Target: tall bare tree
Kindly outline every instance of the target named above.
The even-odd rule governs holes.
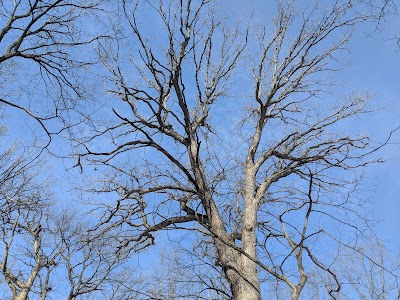
[[[333,298],[341,285],[331,266],[336,259],[335,246],[345,244],[351,247],[352,238],[363,234],[367,221],[363,213],[364,202],[356,197],[354,192],[360,178],[360,171],[371,162],[369,155],[377,149],[370,146],[370,139],[350,128],[351,120],[367,112],[369,96],[365,94],[343,94],[334,90],[331,75],[338,69],[353,31],[360,24],[368,19],[361,4],[349,1],[318,1],[299,7],[295,1],[276,1],[271,25],[262,24],[242,30],[235,20],[226,19],[208,0],[152,1],[139,0],[134,2],[123,1],[123,15],[118,21],[129,30],[114,44],[104,44],[99,50],[100,57],[109,71],[108,91],[113,99],[90,134],[78,139],[78,166],[86,160],[108,175],[91,191],[115,195],[115,201],[105,201],[98,207],[101,214],[99,229],[105,232],[111,231],[120,242],[121,249],[140,250],[154,243],[156,233],[165,230],[179,230],[200,231],[205,242],[211,242],[215,257],[214,265],[221,269],[228,282],[234,299],[261,299],[274,279],[289,287],[292,300],[298,299],[312,273],[316,270],[328,275],[333,282],[326,292]],[[152,30],[163,33],[161,37],[154,38]]]

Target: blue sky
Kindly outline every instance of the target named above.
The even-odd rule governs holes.
[[[364,122],[367,132],[371,132],[373,139],[377,141],[384,141],[389,132],[400,125],[400,52],[396,42],[391,39],[400,32],[400,20],[396,18],[391,18],[381,25],[381,30],[368,35],[364,32],[359,32],[351,44],[350,61],[350,66],[341,72],[345,89],[367,90],[374,94],[374,104],[383,108],[372,115],[370,115]],[[367,173],[369,184],[374,186],[374,191],[370,197],[374,205],[376,214],[382,221],[377,228],[380,237],[387,241],[398,249],[400,245],[400,149],[400,132],[396,132],[393,136],[392,142],[398,145],[390,145],[381,151],[380,156],[388,160],[385,163],[371,167]],[[367,31],[371,31],[371,26]]]

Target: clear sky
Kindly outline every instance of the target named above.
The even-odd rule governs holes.
[[[359,34],[352,44],[351,59],[351,65],[348,69],[348,73],[343,71],[346,82],[345,87],[352,88],[367,89],[374,94],[377,105],[384,107],[365,122],[365,126],[372,134],[375,140],[384,140],[390,131],[400,125],[400,52],[395,42],[391,38],[400,32],[400,23],[398,19],[393,19],[382,26],[383,30],[370,36]],[[383,157],[388,160],[384,164],[375,166],[369,169],[370,184],[375,186],[375,191],[371,197],[376,209],[376,214],[383,220],[378,227],[379,235],[384,239],[394,244],[398,248],[400,244],[400,152],[399,146],[400,138],[400,133],[396,132],[393,136],[393,142],[398,144],[388,146],[381,152]]]

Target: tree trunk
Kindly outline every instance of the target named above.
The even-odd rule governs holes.
[[[236,300],[261,300],[260,286],[257,269],[257,265],[254,260],[256,257],[256,250],[254,226],[250,231],[244,229],[242,236],[242,250],[247,254],[240,253],[229,246],[225,246],[223,251],[224,255],[218,255],[224,267],[226,278],[228,279],[233,297]],[[228,251],[229,255],[226,255]]]
[[[238,272],[238,279],[232,289],[234,298],[236,300],[261,300],[260,290],[260,286],[257,273],[256,266],[254,262],[243,255],[242,254],[239,261]]]
[[[249,262],[247,258],[243,258],[242,254],[236,267],[232,266],[224,271],[225,273],[230,285],[230,287],[234,300],[261,300],[260,289],[257,273],[254,274],[253,262]]]
[[[242,221],[243,225],[241,237],[242,247],[243,253],[237,254],[237,277],[235,282],[230,281],[233,294],[235,300],[261,300],[260,286],[257,269],[256,258],[256,249],[257,245],[256,234],[257,218],[258,202],[253,195],[255,183],[255,175],[252,168],[248,167],[245,169],[246,175],[246,187],[244,201],[244,212]]]

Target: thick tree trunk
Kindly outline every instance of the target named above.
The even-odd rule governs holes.
[[[261,300],[261,296],[260,294],[253,285],[252,283],[247,282],[243,279],[241,279],[236,285],[233,290],[233,295],[235,300]]]
[[[254,262],[246,257],[241,255],[239,262],[238,269],[238,274],[237,279],[238,279],[232,287],[233,296],[235,300],[261,300],[260,290],[260,286],[257,273],[256,267]]]
[[[229,282],[232,295],[235,300],[261,300],[259,280],[258,281],[257,273],[254,269],[253,262],[249,262],[248,259],[240,255],[238,263],[232,263],[229,267],[225,269],[225,275]]]
[[[234,244],[234,240],[225,235],[225,242],[221,242],[221,238],[215,238],[215,246],[216,244],[218,258],[228,280],[233,297],[236,300],[261,300],[260,286],[257,269],[257,265],[254,260],[256,256],[256,238],[253,226],[250,231],[246,230],[243,230],[242,239],[242,250],[245,254],[237,250],[229,244]]]
[[[246,186],[244,198],[244,212],[242,221],[243,223],[241,238],[243,253],[238,254],[237,263],[237,273],[238,277],[236,281],[233,285],[231,284],[234,299],[239,300],[249,299],[254,300],[261,300],[260,286],[257,269],[256,258],[256,249],[257,245],[256,234],[257,218],[258,202],[254,197],[255,176],[252,171],[252,168],[249,167],[245,169],[246,175]]]
[[[291,300],[298,300],[300,297],[302,291],[305,285],[308,278],[307,277],[304,273],[301,276],[299,284],[296,287],[292,288],[292,291]]]
[[[225,267],[226,278],[228,279],[233,297],[236,300],[261,300],[260,286],[257,269],[257,265],[255,261],[256,257],[256,239],[254,226],[246,226],[245,224],[242,234],[242,251],[245,253],[241,253],[231,248],[226,247],[225,251],[230,252],[231,253],[229,261],[221,261]]]
[[[238,260],[238,268],[239,278],[237,295],[235,295],[235,299],[254,299],[261,300],[260,290],[260,286],[257,269],[257,265],[255,261],[256,257],[256,235],[255,231],[256,223],[256,209],[253,203],[249,204],[248,202],[245,208],[242,232],[242,249],[244,253],[240,254]]]

